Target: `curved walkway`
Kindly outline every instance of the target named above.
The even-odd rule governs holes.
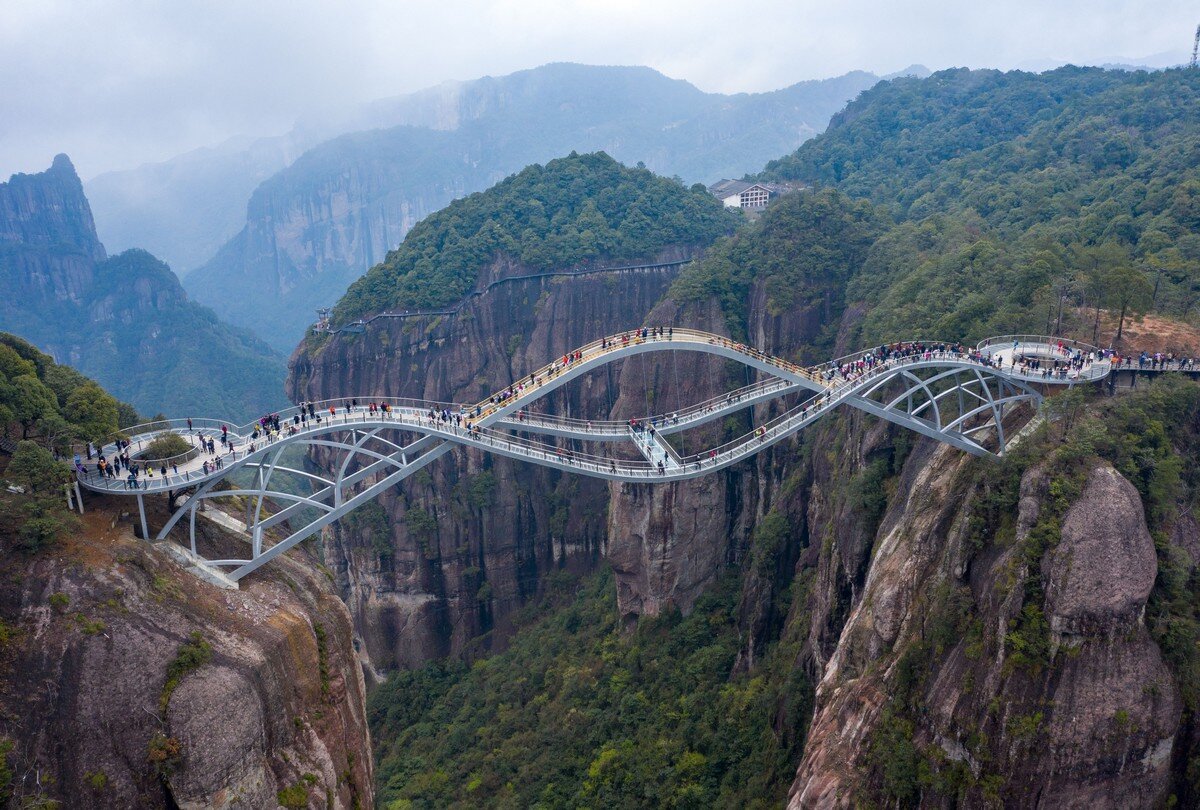
[[[911,341],[862,352],[809,369],[717,335],[686,329],[632,331],[594,341],[543,367],[482,401],[469,405],[398,398],[343,398],[315,404],[310,415],[297,405],[277,413],[281,431],[259,431],[259,422],[237,425],[206,418],[174,419],[129,429],[130,452],[135,463],[150,441],[166,432],[182,436],[194,446],[201,438],[213,441],[217,453],[199,452],[166,467],[139,476],[133,488],[125,477],[100,477],[89,464],[79,483],[92,490],[133,494],[184,489],[225,475],[248,460],[262,458],[281,442],[308,440],[350,428],[366,430],[401,429],[547,465],[616,480],[673,480],[691,477],[733,463],[797,431],[845,401],[890,419],[885,407],[856,399],[883,381],[924,369],[981,372],[1016,384],[1035,383],[1066,385],[1100,379],[1111,371],[1107,362],[1082,360],[1078,369],[1048,375],[1028,364],[1036,357],[1047,363],[1068,363],[1078,344],[1065,348],[1054,338],[1016,340],[1008,337],[983,341],[975,350],[927,341]],[[534,400],[601,365],[638,354],[669,350],[695,351],[736,360],[770,375],[768,379],[677,412],[638,419],[634,430],[628,422],[576,420],[530,413],[527,409]],[[814,396],[732,442],[680,459],[658,434],[678,432],[720,418],[732,412],[777,396],[806,391]],[[512,431],[591,441],[630,441],[645,458],[638,461],[574,453],[543,441],[513,435]],[[944,440],[942,426],[931,432],[912,422],[909,426]],[[110,442],[100,452],[113,458],[118,448]],[[230,443],[221,443],[222,427]],[[222,470],[212,464],[220,457]]]
[[[132,480],[98,476],[91,464],[79,482],[90,490],[137,496],[143,537],[149,537],[143,495],[154,492],[189,493],[156,536],[161,541],[186,517],[191,549],[171,548],[209,579],[226,587],[439,458],[455,446],[473,446],[487,452],[586,475],[625,482],[661,482],[693,478],[736,463],[798,432],[842,403],[856,407],[976,455],[992,454],[975,435],[993,431],[998,452],[1005,450],[1004,413],[1009,405],[1042,400],[1033,384],[1068,386],[1108,375],[1111,367],[1093,348],[1038,336],[998,337],[970,349],[946,342],[912,341],[881,346],[808,369],[717,335],[686,329],[634,330],[588,343],[478,402],[466,405],[395,398],[342,399],[293,407],[246,425],[233,425],[210,419],[167,420],[128,430],[128,451],[135,462],[156,436],[179,434],[194,447],[162,471]],[[679,411],[625,422],[575,420],[531,413],[531,403],[580,376],[616,360],[655,351],[692,351],[732,359],[768,375],[764,380]],[[246,559],[205,560],[196,550],[196,515],[206,498],[245,496],[251,553]],[[664,436],[720,418],[753,404],[788,394],[809,394],[789,409],[730,442],[682,457]],[[318,473],[281,467],[281,451],[290,446],[320,448],[342,455],[336,469]],[[299,495],[270,486],[276,471],[299,475],[313,483],[311,495]],[[236,470],[253,471],[254,485],[221,491],[215,486]],[[637,458],[596,454],[593,447],[601,442],[625,442]],[[287,534],[268,547],[264,531],[287,521]],[[213,468],[214,455],[193,449],[201,439],[218,449],[223,468]],[[389,437],[398,433],[421,435],[407,446]],[[554,442],[560,438],[579,440],[588,452]],[[112,457],[120,449],[112,442],[102,448],[103,456]],[[274,509],[263,509],[267,500],[280,502]],[[317,518],[305,517],[302,510],[316,510]],[[292,518],[308,520],[297,527]]]

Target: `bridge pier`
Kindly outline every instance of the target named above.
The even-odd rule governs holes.
[[[146,515],[144,504],[144,496],[139,492],[136,497],[138,504],[140,518],[140,522],[143,540],[150,542],[150,540]]]

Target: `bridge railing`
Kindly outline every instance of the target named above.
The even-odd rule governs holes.
[[[1099,347],[1077,340],[1045,335],[1016,334],[988,337],[978,343],[977,348],[981,351],[998,348],[1011,348],[1015,341],[1018,345],[1018,351],[1022,345],[1042,345],[1056,349],[1060,346],[1081,351],[1085,354],[1089,352],[1096,352],[1098,356],[1102,351]]]
[[[505,392],[497,392],[469,407],[470,412],[485,415],[495,408],[504,406],[523,393],[519,385],[532,383],[535,387],[579,363],[592,361],[608,353],[615,352],[633,345],[642,345],[648,343],[680,343],[685,351],[687,343],[700,343],[719,346],[739,353],[755,360],[816,381],[818,377],[809,369],[765,353],[755,348],[716,334],[679,327],[665,327],[662,335],[653,335],[653,329],[647,328],[647,335],[643,337],[641,327],[595,340],[572,350],[572,354],[578,352],[581,356],[580,360],[566,360],[556,359],[516,381],[513,387],[515,391],[514,396],[495,398]]]
[[[856,351],[824,362],[809,368],[815,373],[823,374],[829,370],[839,368],[847,364],[855,363],[869,356],[877,356],[873,354],[881,347],[910,347],[918,345],[928,347],[928,351],[940,354],[952,354],[956,356],[969,356],[969,351],[957,352],[944,347],[964,346],[964,344],[951,341],[939,340],[909,339],[911,340],[892,341]],[[943,347],[937,350],[931,347]]]
[[[680,409],[675,412],[640,416],[634,419],[640,424],[670,426],[688,423],[702,417],[717,408],[777,392],[796,388],[796,383],[780,378],[773,378],[745,386]],[[630,425],[630,420],[588,420],[524,411],[522,418],[514,414],[503,419],[505,424],[518,428],[523,424],[540,425],[550,427],[560,427],[583,433],[602,433],[607,434],[622,433]]]
[[[1036,355],[1040,352],[1048,353],[1051,358],[1058,361],[1066,361],[1076,352],[1088,360],[1081,369],[1037,369],[1023,374],[1015,370],[1007,372],[1026,380],[1039,381],[1062,379],[1070,381],[1090,381],[1100,379],[1108,375],[1112,368],[1111,362],[1105,355],[1105,351],[1091,344],[1071,339],[1042,335],[1013,335],[989,337],[977,344],[978,350],[989,355],[999,352],[1012,350],[1016,346],[1014,357]]]

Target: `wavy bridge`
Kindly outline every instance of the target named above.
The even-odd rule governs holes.
[[[121,438],[133,464],[144,467],[140,475],[117,475],[87,466],[79,473],[79,483],[88,490],[137,498],[143,538],[150,538],[143,498],[152,493],[170,494],[174,510],[154,538],[161,541],[186,520],[189,548],[181,552],[218,584],[235,588],[238,580],[460,445],[584,475],[625,482],[658,483],[689,479],[731,466],[795,434],[838,406],[849,405],[978,456],[1003,455],[1007,444],[1004,416],[1020,403],[1040,404],[1047,388],[1100,380],[1111,372],[1111,364],[1096,347],[1047,336],[1006,336],[985,340],[972,349],[937,341],[908,341],[867,350],[806,368],[714,334],[667,327],[635,330],[590,342],[477,403],[466,404],[377,397],[345,398],[293,407],[241,427],[211,419],[173,419],[127,429]],[[639,354],[667,351],[699,352],[736,361],[760,373],[760,381],[675,412],[622,421],[590,421],[529,412],[529,406],[565,384],[604,365]],[[238,559],[205,559],[196,548],[196,514],[208,499],[234,497],[244,498],[249,555]],[[694,454],[681,454],[671,435],[717,420],[755,404],[790,395],[790,407],[736,439]],[[336,469],[322,473],[286,466],[286,449],[321,449],[337,458]],[[185,437],[192,449],[172,459],[148,461],[146,451],[152,440],[169,432]],[[293,476],[308,482],[301,495],[280,482]],[[102,447],[101,456],[112,459],[122,450],[115,441]],[[270,543],[266,531],[278,525],[285,536]],[[201,441],[213,441],[215,454],[196,449]]]

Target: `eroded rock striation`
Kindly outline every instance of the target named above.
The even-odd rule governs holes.
[[[243,583],[241,591],[223,591],[197,580],[153,547],[133,537],[132,521],[120,515],[126,504],[90,500],[82,532],[51,552],[32,558],[13,552],[6,555],[0,607],[8,634],[0,668],[1,735],[14,743],[8,755],[14,796],[20,801],[51,798],[65,807],[274,807],[281,790],[319,807],[371,807],[374,790],[363,678],[352,649],[350,616],[324,576],[308,563],[289,558]]]
[[[980,495],[971,463],[943,446],[902,477],[902,490],[881,526],[863,593],[842,629],[836,649],[822,672],[808,744],[791,791],[789,807],[847,807],[878,789],[886,755],[902,757],[905,747],[889,748],[882,742],[893,729],[911,736],[911,744],[940,762],[960,767],[972,801],[1021,806],[1126,807],[1164,800],[1171,782],[1171,756],[1183,709],[1179,690],[1141,618],[1156,572],[1154,549],[1136,490],[1111,467],[1101,465],[1089,470],[1081,492],[1066,509],[1059,542],[1041,558],[1049,636],[1059,655],[1038,664],[1016,658],[1013,634],[1022,628],[1022,593],[1030,572],[1020,556],[1031,533],[1042,530],[1050,494],[1044,470],[1035,467],[1024,475],[1014,543],[971,562],[969,504]],[[951,619],[953,610],[974,603],[975,613]],[[946,622],[964,632],[938,636]],[[936,784],[924,799],[936,803]]]

